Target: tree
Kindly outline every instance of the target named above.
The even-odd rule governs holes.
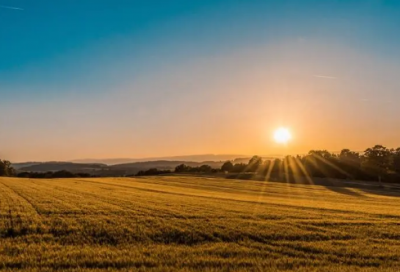
[[[169,174],[172,172],[169,170],[159,170],[156,168],[151,168],[149,169],[144,171],[144,170],[139,171],[136,175],[137,176],[151,176],[158,175]]]
[[[184,164],[182,164],[175,167],[175,172],[177,173],[181,173],[190,172],[188,171],[192,168]]]
[[[211,170],[213,170],[211,166],[207,165],[203,165],[199,167],[198,170],[199,172],[204,173],[209,173],[213,171]]]
[[[322,165],[320,157],[321,155],[322,154],[317,151],[312,151],[314,150],[310,151],[308,155],[307,155],[302,158],[302,163],[308,174],[313,177],[325,177],[325,166]]]
[[[277,158],[276,160],[271,161],[268,172],[269,172],[270,178],[275,179],[280,179],[284,178],[284,172],[283,174],[284,169],[283,164],[283,160]]]
[[[235,163],[231,171],[231,172],[238,173],[242,173],[246,171],[247,165],[248,164],[241,163],[237,163],[236,165]]]
[[[181,164],[176,167],[175,170],[176,173],[209,173],[217,170],[208,165],[202,165],[199,167],[193,167],[185,165],[186,164]]]
[[[329,159],[331,159],[336,156],[334,155],[328,151],[326,150],[311,150],[310,152],[309,150],[309,155],[312,155],[316,157],[328,160]]]
[[[13,167],[11,166],[11,162],[10,162],[6,160],[0,160],[0,176],[13,176],[15,175],[15,171]]]
[[[396,173],[400,174],[400,148],[397,148],[397,149],[393,151],[392,167],[393,171],[398,172]]]
[[[312,176],[326,178],[344,178],[348,176],[344,170],[340,168],[340,164],[339,161],[338,156],[325,150],[311,150],[308,155],[302,158],[302,161],[308,173]]]
[[[221,170],[227,172],[228,172],[232,171],[233,167],[233,163],[231,161],[227,161],[222,165]]]
[[[253,156],[249,161],[248,165],[248,169],[246,169],[250,172],[256,172],[258,168],[262,165],[263,161],[261,157],[257,156]]]
[[[361,158],[359,153],[351,151],[348,149],[344,149],[340,152],[339,157],[340,161],[344,163],[352,165],[355,167],[360,167],[361,163]]]
[[[61,171],[57,171],[52,174],[52,178],[72,178],[76,176],[72,173],[68,171],[64,170],[59,170]]]
[[[381,145],[375,145],[375,146],[364,151],[364,162],[363,166],[367,173],[376,177],[378,177],[379,181],[381,181],[382,176],[384,176],[387,172],[390,166],[391,155],[391,151],[385,147]]]
[[[297,164],[298,164],[295,157],[289,155],[285,157],[282,162],[283,166],[283,170],[284,170],[286,174],[291,176],[293,175],[297,175],[301,176],[305,174],[304,173],[300,171],[300,170]]]
[[[338,159],[339,157],[339,167],[344,170],[347,174],[347,178],[356,178],[360,176],[361,174],[361,170],[360,172],[361,166],[361,157],[359,153],[351,151],[348,149],[343,149],[340,153]]]

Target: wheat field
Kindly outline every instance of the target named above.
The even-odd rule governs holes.
[[[400,194],[384,189],[351,188],[250,181],[184,176],[165,176],[163,177],[63,179],[43,180],[0,178],[0,270],[5,271],[111,271],[115,270],[130,271],[343,271],[400,271]]]

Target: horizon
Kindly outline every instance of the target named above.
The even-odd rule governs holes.
[[[201,157],[206,157],[204,156],[213,157],[211,156],[218,157],[234,157],[235,159],[250,158],[255,155],[237,154],[195,154],[193,155],[179,155],[175,156],[157,157],[134,158],[89,158],[77,159],[73,159],[62,161],[25,161],[11,162],[14,163],[28,163],[33,162],[31,163],[38,162],[74,162],[79,163],[82,161],[101,161],[124,160],[129,160],[141,162],[143,161],[150,160],[148,161],[155,160],[171,160],[175,158],[183,158],[188,157],[186,158],[194,157],[192,158]],[[286,156],[284,155],[280,155],[274,154],[276,155],[259,155],[259,156],[264,158],[269,157],[273,157]],[[199,160],[197,161],[202,162],[206,162],[206,159],[205,161]]]
[[[211,158],[203,160],[195,159],[201,157],[231,157],[231,159],[225,159],[215,160],[215,162],[220,161],[232,161],[236,159],[249,159],[254,156],[258,156],[262,158],[283,158],[286,156],[303,156],[307,155],[311,151],[327,151],[332,154],[339,154],[343,150],[348,148],[343,148],[340,150],[335,151],[323,149],[312,149],[307,152],[303,153],[289,154],[211,154],[198,154],[186,155],[166,156],[160,157],[128,158],[130,157],[122,158],[88,158],[76,159],[62,160],[40,161],[36,160],[30,161],[11,161],[12,164],[28,163],[65,162],[72,163],[103,163],[109,165],[113,165],[105,162],[110,161],[119,161],[140,162],[144,162],[155,161],[159,160],[172,161],[180,161],[179,158],[183,161],[202,162],[213,161]],[[361,155],[365,152],[365,150],[361,151],[357,150],[350,150]],[[388,147],[384,146],[390,150],[395,150],[400,147]],[[114,164],[120,164],[120,162]]]
[[[121,1],[117,3],[108,0],[56,1],[0,0],[0,17],[3,23],[0,27],[0,117],[0,157],[12,161],[66,161],[90,158],[94,160],[192,156],[183,154],[304,154],[313,149],[340,150],[345,147],[354,150],[364,150],[379,143],[391,148],[400,146],[399,108],[395,102],[400,100],[400,37],[397,33],[400,22],[400,3],[392,1],[318,1],[314,0],[252,1],[225,0]]]

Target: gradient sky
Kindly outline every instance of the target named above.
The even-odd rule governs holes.
[[[357,1],[327,0],[189,0],[56,0],[0,0],[0,157],[14,161],[65,160],[88,158],[147,157],[212,153],[219,154],[287,154],[304,153],[311,149],[327,149],[333,151],[348,148],[359,151],[378,143],[392,148],[400,145],[400,0]],[[272,142],[273,130],[281,126],[289,127],[294,138],[286,147]]]

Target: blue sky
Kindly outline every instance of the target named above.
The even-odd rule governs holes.
[[[0,141],[9,143],[0,147],[0,153],[17,160],[34,159],[72,159],[86,157],[125,157],[177,155],[197,153],[259,153],[289,152],[255,138],[259,124],[249,127],[256,134],[240,135],[219,149],[216,134],[229,135],[226,128],[219,128],[217,124],[226,123],[228,117],[220,112],[229,111],[242,117],[248,111],[258,115],[260,106],[244,99],[244,108],[237,107],[239,102],[230,103],[228,97],[240,97],[240,90],[230,88],[242,84],[234,74],[248,75],[245,81],[262,71],[267,70],[266,79],[281,67],[280,73],[302,72],[300,62],[318,69],[310,74],[337,78],[328,72],[341,71],[367,82],[353,86],[351,80],[328,87],[333,89],[328,100],[343,102],[346,98],[358,95],[364,104],[355,110],[362,113],[366,101],[383,101],[373,106],[378,109],[389,110],[385,103],[399,98],[396,80],[400,63],[400,35],[398,29],[400,22],[400,1],[330,1],[312,0],[296,1],[182,0],[160,1],[62,0],[56,1],[0,0],[0,114],[8,117],[0,119]],[[269,93],[262,88],[246,92],[254,97],[284,96],[281,103],[296,95],[296,87],[280,75]],[[184,123],[183,115],[194,108],[196,112],[190,118],[197,121],[204,136],[192,135],[193,128],[175,125],[169,129],[163,124],[177,117]],[[389,134],[389,124],[381,129],[386,138],[379,135],[361,143],[366,144],[376,141],[395,146],[397,134]],[[342,130],[348,131],[367,118],[379,124],[380,119],[367,110]],[[276,123],[296,127],[296,121],[291,122],[289,117],[278,117]],[[382,118],[394,125],[396,121],[392,116],[400,112],[391,109]],[[340,145],[361,148],[353,142],[343,139]],[[324,142],[326,149],[335,149],[340,143]],[[238,140],[248,136],[253,144],[243,145]],[[303,143],[292,151],[299,152],[310,146]],[[170,148],[155,145],[162,138]],[[95,134],[101,134],[102,123],[107,132],[93,140]],[[369,86],[382,86],[382,90],[368,90]],[[141,126],[126,127],[130,120]],[[129,142],[141,142],[145,150]],[[278,89],[282,85],[291,86],[291,90]],[[333,109],[326,114],[328,119],[335,114]],[[203,143],[200,147],[192,147],[197,140]],[[181,85],[188,80],[197,84]],[[182,134],[174,134],[171,130],[181,130]],[[349,97],[344,92],[352,86]],[[121,134],[132,135],[120,140]],[[76,139],[74,145],[68,140],[72,138]],[[100,145],[105,152],[96,151]],[[345,62],[354,57],[352,64]],[[192,140],[179,141],[179,137]],[[311,131],[322,129],[314,126]],[[307,97],[315,94],[301,94]]]

